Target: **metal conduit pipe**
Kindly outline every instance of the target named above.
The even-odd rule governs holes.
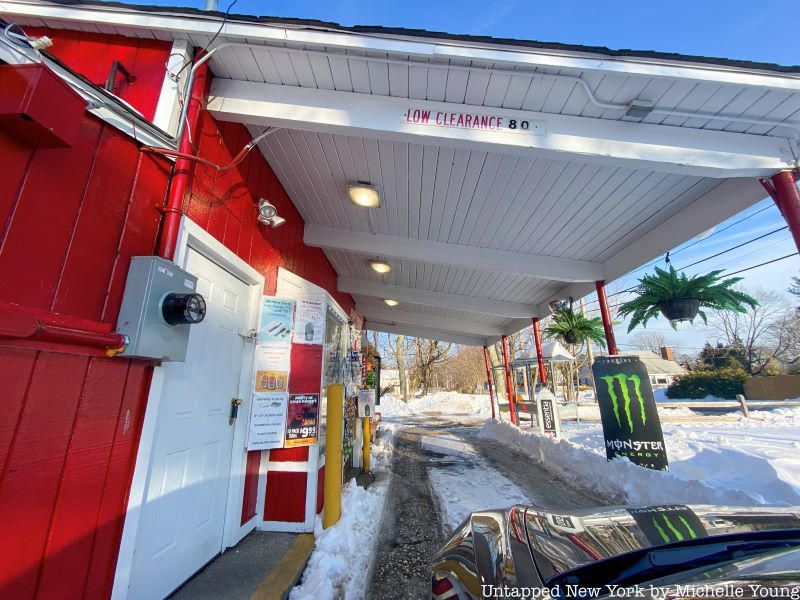
[[[387,58],[347,55],[336,56],[349,60],[357,60],[376,63],[471,72],[497,72],[575,83],[583,89],[589,100],[596,107],[608,110],[627,110],[627,103],[612,103],[599,100],[585,80],[578,76],[523,71],[504,68],[441,64],[411,60],[407,61]],[[737,123],[775,127],[783,127],[792,131],[796,140],[800,138],[800,125],[778,121],[717,114],[684,111],[654,107],[650,113],[668,116],[714,120],[723,120]],[[190,70],[187,82],[187,89],[191,89],[191,85],[195,70],[210,59],[217,51],[231,47],[244,47],[252,49],[273,50],[296,55],[313,55],[329,57],[327,52],[279,47],[266,44],[255,44],[243,42],[224,42],[210,50],[194,64]],[[180,139],[185,120],[186,104],[185,102],[181,112],[176,138]]]

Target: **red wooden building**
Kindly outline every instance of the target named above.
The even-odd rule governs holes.
[[[604,292],[603,281],[616,279],[772,194],[800,243],[800,199],[794,180],[800,153],[800,73],[794,68],[712,59],[330,24],[97,2],[11,0],[0,4],[0,406],[0,598],[158,598],[167,595],[211,559],[255,528],[309,532],[322,505],[323,443],[247,453],[247,425],[263,296],[323,303],[325,334],[292,339],[287,394],[324,395],[325,383],[336,380],[333,354],[347,352],[338,340],[363,318],[366,328],[484,347],[545,317],[553,300]],[[163,256],[208,302],[207,318],[191,329],[185,361],[160,361],[126,357],[117,327],[132,257]],[[354,206],[346,187],[367,182],[378,188],[380,204]],[[285,222],[280,228],[258,221],[260,200],[267,200]],[[243,400],[238,419],[232,417],[236,398]],[[615,352],[608,318],[609,350]]]

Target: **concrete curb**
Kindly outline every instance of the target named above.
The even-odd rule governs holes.
[[[251,600],[285,600],[288,596],[290,591],[299,580],[315,546],[315,537],[311,534],[299,534],[287,552],[266,575],[255,592],[251,597]]]

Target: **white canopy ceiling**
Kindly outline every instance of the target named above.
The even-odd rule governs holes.
[[[213,46],[231,44],[218,50],[210,62],[215,78],[208,107],[218,119],[245,123],[254,135],[270,127],[277,130],[259,145],[306,222],[305,243],[323,248],[339,275],[339,290],[352,294],[370,329],[480,345],[529,325],[531,316],[546,316],[550,300],[590,293],[597,279],[613,280],[766,197],[758,179],[795,165],[800,114],[800,74],[766,66],[634,53],[623,55],[597,50],[466,39],[390,30],[353,31],[323,23],[260,21],[232,16]],[[140,10],[100,4],[59,6],[4,1],[1,8],[18,22],[189,41],[198,47],[210,42],[220,18],[192,11]],[[380,187],[382,202],[378,209],[359,208],[348,200],[346,184],[364,180]],[[379,257],[393,266],[390,273],[381,276],[369,269],[369,259]],[[634,117],[625,107],[635,99],[653,107]],[[400,301],[394,309],[383,304],[384,297]]]

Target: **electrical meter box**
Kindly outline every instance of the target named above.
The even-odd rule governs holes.
[[[206,308],[204,298],[196,293],[197,278],[168,260],[153,256],[132,257],[116,329],[117,333],[128,336],[130,341],[122,356],[180,362],[185,360],[191,326],[203,320]]]

